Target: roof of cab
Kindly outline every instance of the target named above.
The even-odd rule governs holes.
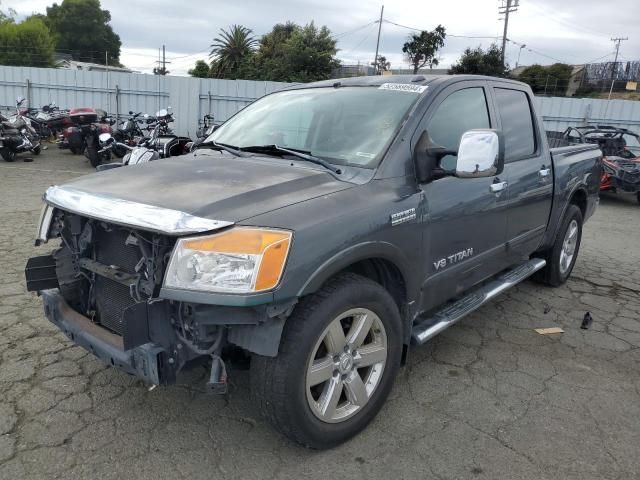
[[[511,79],[476,75],[427,75],[418,74],[414,75],[402,75],[364,76],[344,78],[332,79],[304,84],[298,84],[291,87],[294,88],[356,86],[379,86],[386,83],[393,83],[423,85],[427,85],[437,80],[441,82],[455,82],[465,80],[487,80],[512,83],[522,85],[522,83]]]

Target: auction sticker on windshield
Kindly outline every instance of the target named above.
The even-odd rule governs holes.
[[[400,91],[414,93],[420,93],[424,92],[427,88],[427,86],[421,85],[408,84],[390,83],[383,83],[378,89],[389,90]]]

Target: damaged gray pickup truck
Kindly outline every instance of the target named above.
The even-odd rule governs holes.
[[[601,168],[599,148],[588,144],[550,150],[528,86],[510,80],[470,76],[387,76],[355,78],[301,85],[263,97],[233,116],[190,155],[92,174],[46,190],[36,244],[54,240],[60,245],[50,254],[29,259],[26,269],[27,288],[42,295],[46,317],[71,339],[107,363],[152,385],[174,383],[179,372],[199,359],[211,361],[210,391],[226,392],[228,356],[250,358],[251,391],[261,411],[283,434],[308,447],[331,448],[360,432],[380,410],[412,345],[421,345],[508,288],[532,276],[554,287],[568,279],[578,255],[583,223],[596,209]]]

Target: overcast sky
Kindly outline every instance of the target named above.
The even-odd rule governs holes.
[[[113,28],[120,36],[123,44],[121,62],[137,71],[150,72],[157,57],[158,47],[165,43],[168,57],[173,62],[168,67],[172,74],[184,74],[199,59],[206,59],[211,42],[220,29],[235,23],[249,26],[258,37],[270,31],[274,24],[290,20],[303,25],[313,20],[317,25],[327,25],[338,40],[339,58],[345,63],[370,63],[374,56],[379,15],[381,2],[377,0],[237,0],[233,2],[205,0],[102,0],[102,6],[111,11]],[[640,36],[638,32],[640,17],[640,0],[520,0],[518,11],[510,16],[508,38],[518,43],[509,43],[507,50],[507,62],[514,68],[520,51],[520,65],[549,64],[558,61],[575,64],[593,61],[613,60],[614,45],[610,37],[630,37],[620,48],[620,60],[640,60]],[[503,23],[498,14],[499,0],[477,0],[437,1],[395,0],[385,5],[384,19],[408,27],[431,30],[439,24],[444,25],[449,36],[441,53],[441,66],[449,67],[467,46],[486,46],[502,36]],[[407,64],[401,53],[402,45],[412,30],[384,22],[379,51],[391,61],[392,68],[406,68]],[[45,0],[2,0],[2,8],[12,7],[22,17],[34,12],[43,12],[53,2]]]

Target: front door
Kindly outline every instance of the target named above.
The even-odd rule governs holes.
[[[422,310],[428,310],[448,299],[460,294],[477,283],[493,275],[505,267],[506,219],[505,212],[507,193],[507,186],[501,174],[493,177],[479,178],[458,178],[450,175],[419,186],[425,195],[426,217],[423,242],[427,264],[422,293]],[[487,83],[480,81],[460,82],[442,92],[428,111],[419,132],[426,128],[434,143],[457,152],[462,134],[468,130],[480,128],[495,128],[495,121],[487,93]],[[456,157],[451,155],[443,158],[441,165],[448,170],[455,169]]]

